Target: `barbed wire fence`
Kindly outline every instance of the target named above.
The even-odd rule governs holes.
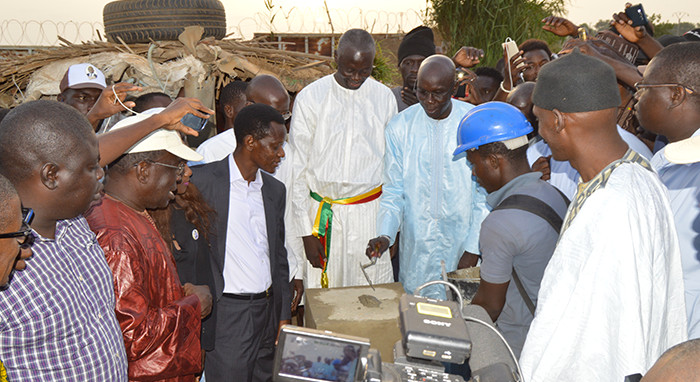
[[[287,9],[277,7],[266,12],[258,12],[250,16],[228,21],[227,30],[228,37],[232,38],[251,39],[255,33],[339,33],[352,28],[361,28],[374,33],[398,33],[405,32],[416,26],[423,24],[426,19],[426,10],[407,9],[401,12],[392,12],[377,10],[367,10],[355,7],[348,10],[304,7],[294,7]],[[66,41],[77,44],[83,42],[105,39],[103,23],[96,21],[68,21],[38,20],[21,21],[16,19],[0,20],[0,46],[11,47],[34,46],[55,46],[61,43],[59,36]]]

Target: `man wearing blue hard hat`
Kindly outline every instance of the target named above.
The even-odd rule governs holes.
[[[528,165],[526,153],[528,145],[527,134],[533,130],[525,116],[514,106],[501,102],[488,102],[473,108],[460,122],[458,138],[459,144],[453,155],[467,152],[467,158],[473,165],[472,171],[480,185],[488,191],[487,202],[493,209],[481,225],[479,244],[482,259],[480,287],[471,303],[484,307],[505,337],[515,354],[519,356],[534,314],[540,282],[546,266],[553,252],[568,204],[568,199],[549,183],[540,179],[541,173],[532,171]]]

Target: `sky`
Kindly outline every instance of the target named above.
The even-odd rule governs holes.
[[[37,40],[43,32],[44,40],[50,40],[57,32],[70,40],[74,34],[77,39],[90,39],[91,28],[90,23],[102,22],[102,8],[110,0],[27,0],[21,1],[3,0],[3,18],[0,22],[0,45],[14,45],[17,41],[24,40],[23,44],[31,44],[31,39]],[[269,32],[269,21],[272,14],[276,14],[274,24],[275,32],[329,32],[328,18],[323,7],[323,0],[270,0],[275,7],[271,13],[266,9],[264,0],[222,0],[226,10],[228,29],[236,36],[250,38],[254,32]],[[420,13],[426,8],[426,0],[326,0],[336,32],[352,27],[363,27],[375,31],[407,31],[421,23]],[[609,19],[613,13],[624,9],[624,1],[616,2],[608,0],[566,0],[567,17],[577,24],[585,22],[592,24],[601,19]],[[687,21],[700,24],[700,7],[697,0],[645,0],[643,4],[647,14],[657,13],[661,15],[663,21]],[[66,26],[69,21],[74,22]]]

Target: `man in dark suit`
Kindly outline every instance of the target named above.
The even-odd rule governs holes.
[[[291,296],[288,278],[289,271],[284,241],[285,186],[268,174],[274,172],[284,154],[282,147],[286,136],[283,116],[272,107],[262,104],[254,104],[241,109],[234,122],[237,146],[234,152],[222,160],[193,168],[192,180],[198,187],[209,204],[216,212],[212,265],[216,287],[215,296],[218,304],[215,349],[207,353],[205,371],[206,378],[210,381],[267,381],[271,379],[275,340],[280,326],[289,323]]]

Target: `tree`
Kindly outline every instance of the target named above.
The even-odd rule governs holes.
[[[537,38],[547,41],[555,52],[560,46],[562,39],[550,33],[543,30],[541,20],[550,15],[564,15],[564,0],[432,0],[432,7],[429,16],[432,26],[436,28],[447,44],[447,54],[451,55],[464,45],[480,48],[485,51],[485,57],[481,61],[486,64],[492,66],[503,56],[503,49],[501,45],[508,36],[518,43],[530,38]]]
[[[594,25],[594,29],[597,33],[598,32],[605,30],[610,29],[612,20],[610,19],[601,20],[603,19],[597,21]]]

